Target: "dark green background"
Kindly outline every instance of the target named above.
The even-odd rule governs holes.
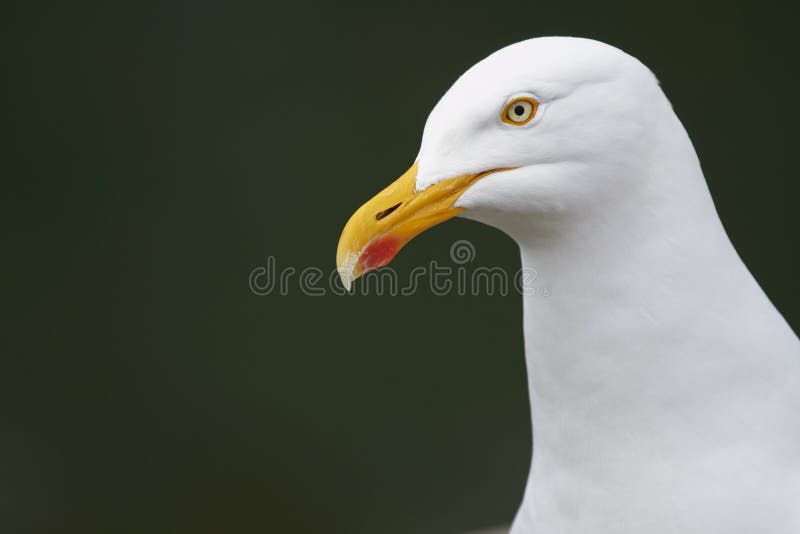
[[[248,290],[248,273],[273,255],[281,266],[332,268],[338,234],[351,211],[413,162],[428,110],[463,70],[505,44],[533,36],[560,34],[599,38],[636,55],[655,71],[694,141],[725,225],[747,264],[795,329],[800,321],[797,244],[798,62],[794,19],[788,11],[733,2],[716,7],[665,3],[550,2],[416,3],[342,5],[331,2],[192,2],[129,5],[35,4],[9,6],[0,20],[3,59],[2,256],[3,346],[0,373],[0,532],[265,533],[275,532],[448,533],[510,521],[520,498],[528,468],[530,435],[518,296],[436,297],[426,288],[411,296],[308,297],[293,287],[290,296],[256,296]],[[459,238],[475,243],[478,264],[518,268],[514,242],[495,230],[465,221],[455,221],[429,231],[401,253],[394,266],[402,274],[433,259],[448,264],[449,246]]]

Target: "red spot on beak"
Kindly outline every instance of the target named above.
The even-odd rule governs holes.
[[[379,238],[368,245],[362,254],[359,259],[359,264],[362,274],[386,265],[391,261],[399,250],[399,243],[396,239],[387,236]]]

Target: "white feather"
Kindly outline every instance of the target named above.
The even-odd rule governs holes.
[[[536,285],[550,287],[550,295],[524,296],[524,326],[534,443],[530,478],[511,534],[611,533],[618,534],[800,533],[800,342],[739,259],[719,220],[691,142],[652,73],[637,60],[608,45],[584,39],[544,38],[522,42],[498,51],[465,73],[435,107],[426,125],[419,157],[418,190],[451,176],[501,167],[519,167],[481,179],[458,200],[466,216],[505,230],[520,245],[522,264],[537,271]],[[511,95],[533,94],[542,104],[530,125],[518,128],[499,121],[500,111]]]

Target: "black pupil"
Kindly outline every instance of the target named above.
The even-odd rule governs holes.
[[[518,105],[514,108],[514,112],[517,116],[521,116],[523,115],[525,110],[524,110],[523,106],[519,105]]]

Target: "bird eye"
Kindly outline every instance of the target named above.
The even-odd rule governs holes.
[[[535,116],[538,106],[538,102],[532,98],[528,97],[521,97],[513,100],[506,105],[504,109],[501,117],[504,122],[517,126],[525,125]]]

